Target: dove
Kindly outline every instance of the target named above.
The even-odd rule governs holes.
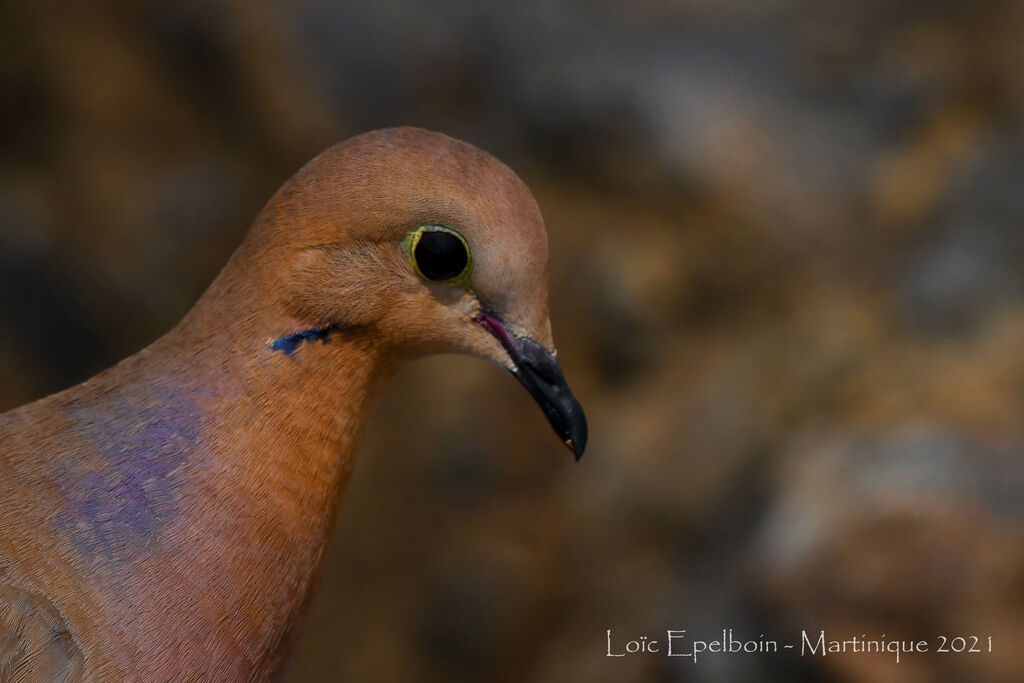
[[[335,145],[308,163],[281,187],[257,216],[248,234],[202,297],[175,328],[146,348],[81,384],[0,415],[0,681],[185,680],[250,681],[280,679],[313,592],[365,423],[382,386],[401,365],[428,354],[457,353],[485,359],[509,371],[538,403],[558,436],[579,459],[587,445],[587,421],[556,359],[548,308],[548,246],[543,218],[529,189],[506,164],[468,144],[431,131],[406,127],[369,132]]]

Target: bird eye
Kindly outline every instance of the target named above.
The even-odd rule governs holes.
[[[471,270],[471,261],[468,243],[458,232],[444,226],[430,225],[423,226],[412,234],[408,247],[411,260],[416,269],[425,279],[436,282],[443,282],[466,278]]]

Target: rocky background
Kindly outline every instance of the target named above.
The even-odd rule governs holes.
[[[0,0],[0,410],[77,382],[147,344],[174,324],[208,285],[272,190],[321,148],[362,130],[407,122],[441,130],[489,149],[512,165],[536,192],[552,235],[552,315],[565,369],[591,418],[591,450],[575,465],[520,387],[493,367],[457,357],[421,361],[399,374],[372,423],[341,516],[332,558],[295,667],[294,681],[1019,681],[1024,675],[1024,70],[1024,1],[525,1],[514,3],[237,0],[56,2]],[[680,627],[711,639],[725,626],[741,637],[797,642],[801,628],[839,638],[994,637],[992,654],[798,656],[719,655],[700,660],[604,656],[606,628],[621,639]]]

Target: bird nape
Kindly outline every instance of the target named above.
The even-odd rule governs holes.
[[[365,420],[382,383],[404,362],[433,353],[463,353],[486,359],[511,372],[537,401],[556,432],[579,459],[587,444],[587,423],[555,357],[547,304],[548,258],[545,227],[532,194],[510,168],[472,146],[427,130],[400,128],[369,132],[326,150],[285,183],[259,214],[246,238],[197,304],[174,329],[142,351],[80,385],[0,415],[0,656],[0,680],[264,680],[280,672],[305,609]]]

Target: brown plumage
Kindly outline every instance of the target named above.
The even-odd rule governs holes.
[[[0,680],[263,680],[281,672],[292,636],[307,604],[367,413],[382,382],[403,362],[425,354],[456,352],[487,358],[512,372],[538,401],[559,434],[579,456],[586,445],[586,422],[555,361],[547,305],[547,244],[542,218],[529,191],[509,168],[474,147],[428,131],[406,128],[372,132],[333,147],[305,166],[275,194],[221,274],[178,326],[151,346],[82,384],[0,416]]]

